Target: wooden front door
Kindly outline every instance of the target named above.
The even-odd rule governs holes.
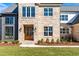
[[[33,30],[33,25],[24,25],[24,30],[25,40],[33,40],[34,35]]]

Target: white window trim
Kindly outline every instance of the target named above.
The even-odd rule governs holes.
[[[36,17],[32,17],[31,14],[31,10],[32,8],[31,7],[36,7],[34,6],[23,6],[26,7],[26,16],[24,17],[30,18],[34,18]],[[27,7],[30,7],[30,15],[31,16],[27,17]],[[36,13],[36,9],[35,12]],[[36,15],[37,14],[35,14],[35,15]]]
[[[67,20],[65,20],[66,17],[60,17],[60,21],[68,21],[68,17]],[[63,14],[59,16],[62,16],[63,15],[63,16],[66,16],[66,15],[64,15]],[[61,19],[64,18],[64,20]],[[69,16],[67,15],[67,16]]]
[[[53,27],[51,26],[45,26],[43,27],[48,27],[48,30],[43,32],[47,32],[48,34],[47,36],[43,35],[46,37],[51,37],[49,34],[49,32],[52,32],[52,37],[53,35]],[[52,27],[52,31],[49,31],[49,27]]]
[[[15,23],[15,17],[13,16],[10,17],[10,16],[6,16],[5,18],[6,21],[6,18],[7,17],[10,19],[12,17],[13,17],[13,24],[8,24],[4,23],[7,25],[14,25]]]
[[[70,33],[70,29],[71,28],[67,28],[68,29],[63,28],[60,28],[60,35],[61,34],[71,34]],[[61,32],[61,29],[64,29],[66,30],[64,31],[62,30]],[[69,33],[68,33],[67,33],[67,29],[69,30],[68,32],[69,32]],[[63,33],[64,32],[66,33]]]
[[[49,14],[46,16],[50,16],[49,13],[50,15],[49,8],[52,8],[52,17],[53,15],[53,8],[51,7],[45,7],[43,8],[47,8],[48,11],[45,13]],[[44,12],[45,12],[45,11],[44,10]]]
[[[6,35],[5,34],[5,27],[8,26],[12,26],[13,28],[13,39],[11,40],[15,40],[15,23],[16,17],[12,16],[11,17],[13,17],[13,24],[6,24],[5,23],[5,19],[3,23],[5,24],[3,27],[4,28],[3,33],[4,33],[3,36],[3,40],[4,40]],[[8,16],[6,17],[10,17],[11,16]]]

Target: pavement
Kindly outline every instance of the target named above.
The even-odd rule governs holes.
[[[79,46],[65,46],[67,45],[61,46],[51,46],[39,45],[30,44],[26,45],[27,44],[21,44],[20,47],[79,47]]]

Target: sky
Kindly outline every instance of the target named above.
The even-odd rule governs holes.
[[[0,3],[0,14],[2,10],[6,9],[6,8],[11,6],[13,4],[11,3]],[[64,3],[63,6],[79,6],[79,3]]]
[[[0,13],[5,9],[11,6],[13,4],[11,3],[0,3]]]

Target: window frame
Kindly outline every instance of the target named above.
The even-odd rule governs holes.
[[[15,17],[13,16],[9,16],[5,17],[5,24],[8,25],[13,25],[15,21]],[[8,19],[7,20],[7,18],[8,18]],[[11,18],[12,18],[12,19],[11,20]]]
[[[51,7],[45,7],[44,10],[44,16],[53,16],[53,8]],[[45,10],[46,9],[48,10]],[[51,11],[50,12],[50,10],[51,10]]]
[[[68,21],[68,15],[60,15],[60,21]]]
[[[36,14],[35,6],[23,6],[22,9],[22,13],[24,12],[25,12],[25,16],[23,16],[23,14],[22,15],[23,17],[32,18],[34,18]],[[23,11],[23,7],[25,7],[25,11]],[[29,11],[29,13],[27,12]],[[28,9],[29,7],[29,10]],[[33,8],[34,8],[34,9],[33,10]],[[33,11],[33,12],[32,13],[32,11]],[[33,15],[33,13],[34,13],[34,14]]]
[[[14,27],[13,26],[7,26],[5,27],[5,36],[8,36],[9,37],[9,36],[14,36],[14,29],[13,29]],[[6,28],[8,28],[8,30]],[[7,30],[8,32],[6,32]],[[8,33],[7,35],[6,33]],[[11,29],[12,28],[12,30]],[[11,30],[11,31],[10,31]],[[12,32],[11,31],[12,31]]]
[[[70,34],[70,32],[69,28],[60,28],[60,33],[63,34]]]
[[[44,36],[49,36],[53,36],[53,27],[51,26],[44,26]],[[51,27],[51,31],[50,29]],[[48,34],[45,34],[46,33]],[[51,35],[50,34],[51,32]]]

